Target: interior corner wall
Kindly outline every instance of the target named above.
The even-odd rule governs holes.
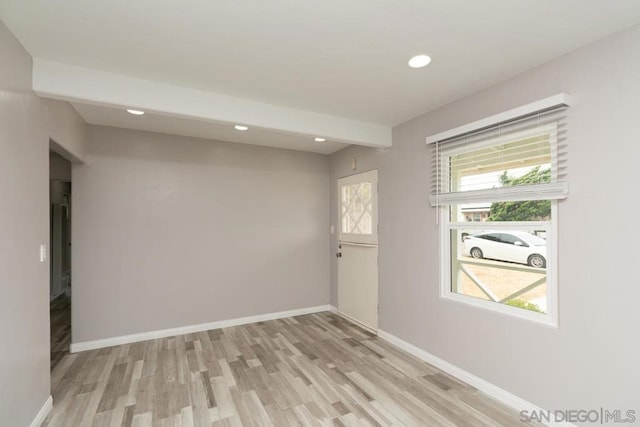
[[[325,155],[90,125],[86,164],[73,164],[73,236],[72,255],[74,266],[72,343],[76,343],[329,304],[329,263],[327,251],[329,244],[329,159]]]
[[[84,124],[76,118],[68,122],[71,106],[64,103],[48,105],[31,91],[32,59],[4,24],[0,20],[0,55],[2,62],[0,69],[0,196],[4,206],[0,211],[0,287],[2,295],[0,302],[0,340],[3,344],[0,350],[0,415],[2,426],[25,426],[31,423],[50,395],[49,289],[49,262],[39,263],[40,244],[49,244],[49,141],[52,123],[77,135],[82,135]],[[59,134],[60,143],[68,145],[67,136]],[[48,117],[56,117],[53,123]],[[76,143],[81,148],[82,140]]]
[[[335,178],[351,174],[351,158],[357,158],[361,170],[379,168],[379,240],[380,328],[440,358],[545,409],[637,409],[640,372],[634,364],[640,359],[640,348],[636,339],[640,316],[640,287],[633,267],[637,261],[636,232],[631,216],[636,204],[637,160],[640,156],[640,123],[637,116],[640,97],[640,27],[634,27],[554,60],[524,74],[393,128],[393,148],[382,151],[352,147],[331,155],[332,191],[331,223],[336,225]],[[562,92],[570,93],[575,101],[568,111],[568,131],[570,194],[567,200],[559,202],[559,328],[556,329],[440,298],[439,293],[440,248],[435,209],[429,206],[431,152],[426,146],[425,137]],[[336,263],[332,257],[332,304],[336,304]]]

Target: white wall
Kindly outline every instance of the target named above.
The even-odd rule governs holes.
[[[73,343],[327,304],[329,300],[329,197],[329,161],[328,156],[114,128],[90,126],[87,162],[73,168],[73,325]]]
[[[379,238],[380,328],[546,409],[586,409],[604,407],[637,410],[640,371],[635,364],[640,358],[636,327],[640,324],[640,289],[634,268],[637,261],[636,228],[628,220],[628,209],[619,209],[621,199],[633,204],[637,177],[637,160],[640,156],[640,122],[637,117],[640,98],[640,27],[635,27],[555,60],[508,81],[395,127],[392,149],[385,151],[350,147],[331,156],[332,179],[349,174],[351,157],[358,157],[359,171],[379,167],[380,234]],[[560,325],[558,330],[439,298],[439,229],[436,223],[436,210],[428,205],[430,155],[424,137],[549,96],[567,91],[576,101],[568,113],[570,196],[559,205],[559,261]],[[336,262],[332,262],[332,304],[336,304]],[[336,225],[335,196],[332,192],[332,223]],[[335,252],[335,237],[331,252]]]
[[[0,288],[2,295],[0,302],[0,380],[0,419],[3,426],[25,426],[30,424],[50,394],[49,291],[49,262],[39,263],[39,246],[49,242],[49,138],[55,135],[60,146],[73,147],[80,153],[83,141],[79,139],[85,125],[67,103],[46,104],[31,91],[31,58],[2,22],[0,22],[0,100],[0,199],[4,205],[0,212]],[[55,122],[57,131],[51,128]]]

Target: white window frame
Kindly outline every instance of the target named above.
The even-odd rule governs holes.
[[[455,193],[441,194],[441,163],[437,163],[432,179],[436,191],[430,198],[432,206],[439,210],[437,216],[440,227],[440,238],[441,258],[440,268],[441,298],[476,307],[511,317],[529,320],[545,325],[558,328],[558,199],[565,199],[568,194],[568,183],[563,169],[561,178],[558,162],[552,161],[552,184],[524,186],[521,190],[515,188],[471,191],[466,194]],[[453,292],[451,280],[451,254],[450,247],[451,229],[462,225],[465,229],[518,228],[526,229],[539,228],[543,225],[546,231],[547,247],[547,313],[540,313]],[[551,199],[551,220],[543,222],[508,222],[476,223],[470,222],[450,223],[449,205],[483,201],[532,200]],[[446,143],[439,147],[440,143],[456,139],[471,134],[537,114],[571,106],[572,102],[571,96],[564,92],[442,132],[426,137],[426,145],[435,144],[435,154],[440,162],[443,153],[450,157],[454,146],[447,150]],[[559,155],[561,151],[553,151],[551,157]],[[562,149],[562,154],[566,154],[566,149]]]
[[[438,206],[440,222],[441,278],[441,298],[514,317],[531,321],[556,328],[558,327],[557,254],[558,222],[558,200],[551,200],[551,221],[511,222],[450,222],[450,205]],[[546,231],[547,249],[546,259],[547,313],[540,313],[500,303],[462,294],[452,291],[451,234],[451,230],[459,228],[482,231],[493,230],[517,229],[522,231],[543,229]],[[445,145],[437,152],[443,165],[447,165],[450,157],[464,151],[465,148],[446,149]],[[475,144],[474,148],[481,149],[499,143],[495,141],[485,141],[479,144]],[[512,138],[517,139],[523,135],[511,134]],[[557,172],[552,168],[552,177]],[[552,159],[557,153],[551,153]],[[553,127],[553,132],[558,131]]]

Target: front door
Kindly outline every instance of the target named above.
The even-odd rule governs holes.
[[[338,245],[338,312],[348,318],[373,331],[377,331],[378,323],[378,196],[377,187],[378,180],[377,169],[343,178],[338,180],[338,204],[339,208]]]

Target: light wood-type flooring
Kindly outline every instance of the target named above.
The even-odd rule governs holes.
[[[335,314],[326,312],[147,341],[66,355],[52,372],[54,408],[45,421],[46,426],[269,426],[323,425],[350,426],[354,425],[459,426],[524,426],[517,413],[474,389],[363,330]]]
[[[71,306],[70,297],[62,294],[50,302],[50,330],[51,352],[51,370],[53,370],[63,357],[69,353],[69,349],[71,338]]]

